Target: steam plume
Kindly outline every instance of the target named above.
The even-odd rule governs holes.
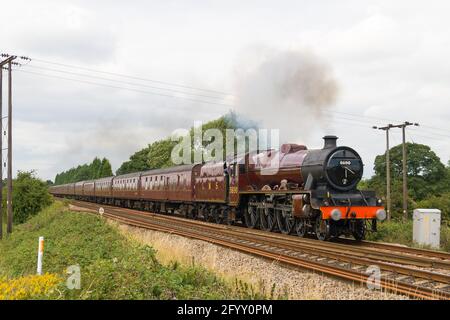
[[[289,139],[293,142],[303,142],[312,130],[319,125],[325,108],[334,104],[338,94],[338,85],[329,66],[313,53],[304,51],[280,51],[264,48],[259,48],[258,52],[249,52],[240,59],[236,69],[235,90],[237,98],[238,112],[259,122],[267,128],[275,128],[280,129],[281,141]]]

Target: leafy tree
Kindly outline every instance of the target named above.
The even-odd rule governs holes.
[[[47,183],[37,178],[34,171],[24,172],[19,171],[16,179],[13,180],[13,191],[12,195],[13,211],[13,221],[16,223],[23,223],[30,217],[37,214],[42,209],[52,203],[52,198],[48,191],[48,187]],[[6,210],[6,187],[3,190],[3,213],[5,216]]]
[[[150,146],[148,146],[148,147],[134,153],[130,158],[130,160],[123,163],[116,172],[116,174],[123,174],[133,172],[141,171],[150,169],[148,162],[148,154],[150,151]]]
[[[407,176],[410,195],[415,199],[421,200],[431,194],[439,194],[446,191],[447,187],[445,178],[449,172],[436,154],[428,146],[421,144],[407,143]],[[391,176],[393,180],[402,179],[402,145],[398,145],[390,149],[391,169]],[[385,154],[376,156],[374,168],[376,178],[385,179],[386,173],[386,159]]]
[[[95,179],[99,177],[101,172],[102,161],[97,157],[95,157],[91,164],[90,163],[89,170],[90,175],[92,178],[90,179]]]
[[[165,139],[163,140],[157,141],[153,143],[149,146],[149,151],[147,154],[147,161],[148,169],[155,169],[160,168],[169,167],[174,165],[171,159],[171,152],[173,148],[177,142],[169,139]]]
[[[437,155],[428,146],[421,144],[407,143],[407,156],[408,208],[416,208],[420,205],[431,204],[424,201],[433,197],[434,204],[439,203],[445,205],[446,202],[440,199],[450,192],[450,166],[446,166],[442,163]],[[391,171],[391,191],[392,211],[394,217],[400,214],[402,210],[402,145],[398,145],[390,149]],[[375,175],[370,179],[360,184],[366,189],[375,189],[379,195],[386,195],[386,171],[385,154],[376,156],[374,167]]]
[[[105,158],[103,158],[101,162],[101,166],[99,170],[99,173],[98,178],[108,177],[113,175],[112,168],[110,162]]]

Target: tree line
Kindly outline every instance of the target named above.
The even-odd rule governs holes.
[[[90,163],[77,166],[66,171],[61,172],[56,175],[54,184],[56,185],[81,181],[95,179],[112,176],[113,174],[111,165],[108,159],[104,158],[101,160],[97,157]]]

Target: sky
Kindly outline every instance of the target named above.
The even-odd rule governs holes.
[[[258,107],[247,108],[252,102],[237,99],[243,70],[267,57],[267,52],[296,52],[313,56],[337,84],[338,94],[317,117],[308,117],[311,110],[298,106],[298,113],[292,113],[281,104],[273,106],[273,112],[266,113],[263,125],[270,128],[271,123],[287,123],[280,128],[293,143],[304,143],[310,148],[321,147],[323,134],[334,134],[339,137],[338,144],[350,146],[359,152],[365,164],[365,177],[372,176],[374,157],[385,152],[385,136],[383,131],[371,129],[373,125],[397,124],[405,121],[418,122],[421,126],[407,129],[406,141],[428,144],[446,164],[450,157],[450,38],[449,1],[233,1],[106,1],[25,1],[2,1],[0,25],[0,52],[30,57],[31,61],[13,71],[13,171],[35,169],[41,178],[53,180],[56,173],[90,161],[96,156],[110,158],[114,171],[134,152],[180,128],[189,128],[197,121],[212,120],[232,110],[238,112],[245,111],[247,117],[258,117]],[[391,129],[391,144],[396,145],[401,142],[401,129]],[[111,73],[127,74],[135,79],[119,77]],[[94,73],[85,69],[105,71],[110,73]],[[264,100],[265,90],[257,98]]]

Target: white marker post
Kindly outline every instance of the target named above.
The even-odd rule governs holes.
[[[101,206],[98,210],[99,213],[101,217],[103,216],[104,212],[104,208],[102,207]]]
[[[38,257],[37,264],[37,273],[38,275],[42,275],[42,261],[44,249],[44,237],[40,236],[42,237],[39,237]]]

